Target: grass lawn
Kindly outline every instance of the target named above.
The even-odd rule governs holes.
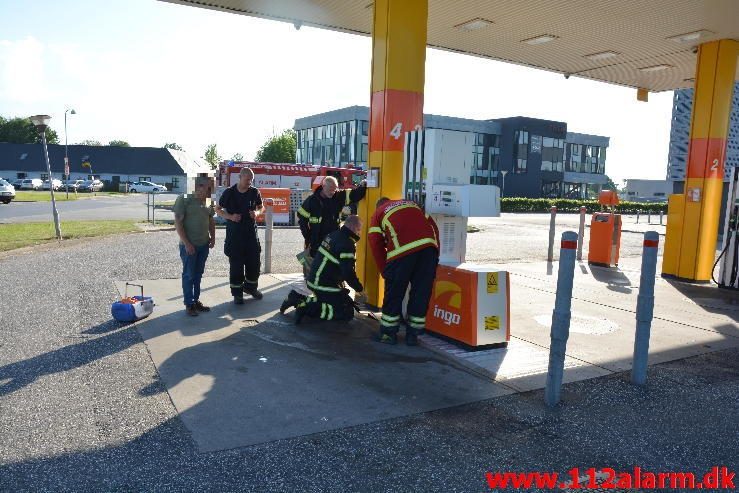
[[[18,248],[55,241],[55,231],[53,222],[38,223],[0,224],[0,251],[6,251]],[[64,239],[102,236],[119,233],[138,231],[135,221],[121,220],[119,221],[62,221],[61,225],[62,235]]]
[[[51,202],[51,196],[49,191],[16,191],[16,196],[14,201],[21,202]],[[76,194],[70,191],[69,194],[69,199],[66,198],[67,194],[66,191],[55,191],[55,201],[71,201],[79,199],[89,198],[94,196],[111,195],[126,195],[119,192],[98,192],[94,193],[82,192]]]

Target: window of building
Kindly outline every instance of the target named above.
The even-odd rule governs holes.
[[[40,175],[40,179],[43,181],[45,181],[49,179],[49,175],[46,173],[41,173]]]
[[[362,121],[361,124],[361,135],[366,136],[368,135],[369,126],[369,122],[367,121]]]
[[[597,171],[598,174],[605,174],[605,168],[606,148],[604,147],[600,147],[599,150],[598,162]]]
[[[152,181],[151,178],[152,177],[144,176],[140,176],[138,179],[139,182],[144,181]]]
[[[519,174],[523,174],[527,173],[528,146],[529,140],[529,132],[524,130],[517,130],[514,134],[514,173]]]
[[[541,169],[544,171],[556,171],[561,172],[563,171],[564,151],[564,140],[547,137],[543,137],[542,148],[542,162]]]
[[[561,183],[557,181],[542,181],[541,188],[541,198],[559,198],[561,193]]]
[[[179,188],[180,177],[174,176],[171,178],[172,189],[176,189]],[[120,181],[120,177],[113,176],[111,181],[115,182]]]
[[[574,199],[583,199],[583,193],[582,184],[578,183],[570,183],[566,182],[563,184],[562,195],[563,198]]]
[[[666,194],[662,192],[655,192],[653,195],[656,197],[664,197]]]
[[[578,144],[569,144],[569,158],[567,167],[567,171],[574,172],[581,172],[582,168],[582,146]]]

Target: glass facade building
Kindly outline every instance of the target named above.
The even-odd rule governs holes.
[[[520,117],[490,120],[476,120],[425,114],[424,127],[470,133],[471,150],[470,184],[503,186],[502,171],[507,171],[504,193],[506,197],[545,197],[594,198],[607,181],[605,174],[606,150],[610,140],[606,137],[566,132],[566,123]],[[355,106],[298,119],[294,127],[297,137],[296,164],[367,168],[368,152],[369,111],[367,107]]]

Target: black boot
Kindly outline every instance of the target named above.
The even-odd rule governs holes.
[[[303,295],[294,290],[291,290],[287,297],[283,302],[280,307],[280,313],[284,314],[287,309],[291,307],[297,307],[297,305],[305,299],[305,295]]]

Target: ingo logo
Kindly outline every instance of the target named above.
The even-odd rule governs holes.
[[[438,281],[435,285],[433,294],[434,300],[438,303],[446,306],[452,308],[460,309],[462,302],[462,291],[459,285],[450,281]],[[438,304],[435,304],[433,315],[438,318],[444,321],[445,325],[459,325],[462,317],[457,313],[439,307]]]

